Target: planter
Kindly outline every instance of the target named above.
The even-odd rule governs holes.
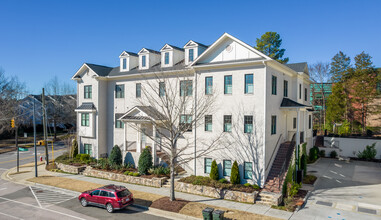
[[[79,174],[85,170],[86,169],[86,165],[82,166],[76,166],[59,163],[56,163],[58,169],[62,170],[63,171],[68,173]]]
[[[106,179],[122,182],[135,184],[149,186],[161,188],[167,178],[166,177],[160,178],[154,178],[150,179],[146,178],[131,176],[129,176],[122,174],[110,172],[98,170],[89,166],[83,171],[82,175]]]
[[[254,204],[256,198],[258,194],[258,192],[248,193],[242,192],[223,189],[223,190],[212,187],[199,185],[194,185],[189,183],[179,182],[175,182],[175,190],[178,191],[188,193],[205,196],[214,198],[231,200],[234,201],[249,203]]]

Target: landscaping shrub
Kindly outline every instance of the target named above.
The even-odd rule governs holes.
[[[78,153],[78,143],[76,137],[75,137],[72,143],[72,150],[71,154],[72,153],[71,157],[73,158],[77,158],[76,157]]]
[[[295,182],[291,182],[288,186],[289,186],[288,193],[288,197],[292,197],[291,198],[295,196],[298,192],[301,186],[302,185]]]
[[[225,178],[221,178],[223,179],[218,180],[218,182],[223,183],[228,183],[228,182]]]
[[[152,173],[150,174],[161,175],[169,175],[170,173],[170,168],[168,167],[167,167],[160,166],[156,167],[152,169],[149,169],[153,171],[149,173]]]
[[[306,151],[307,143],[304,143],[302,146],[302,151],[301,164],[300,168],[301,167],[302,170],[303,168],[303,175],[305,176],[307,173],[307,156],[308,156]]]
[[[217,164],[215,160],[213,160],[211,165],[210,178],[214,180],[218,180],[219,178],[218,168]]]
[[[246,187],[250,187],[252,185],[249,183],[245,183],[244,186]]]
[[[336,158],[337,156],[337,152],[334,150],[330,152],[330,157],[332,158]]]
[[[118,145],[115,145],[112,149],[109,159],[109,162],[111,166],[116,165],[121,165],[122,163],[122,154],[120,149]]]
[[[230,182],[233,184],[239,184],[240,182],[240,178],[239,169],[237,161],[234,161],[231,171]]]
[[[125,161],[125,164],[122,166],[126,169],[135,168],[134,164],[133,164],[129,162],[126,163]]]
[[[124,175],[129,175],[129,172],[131,171],[126,171],[125,170]]]
[[[136,172],[132,174],[134,175],[132,176],[138,177],[136,176],[140,176],[140,174],[138,172]]]
[[[285,179],[282,187],[282,192],[283,196],[287,195],[288,191],[287,187],[289,182],[290,183],[293,179],[294,165],[295,164],[290,163]]]
[[[64,154],[60,156],[55,159],[55,162],[60,163],[68,164],[68,163],[70,160],[69,154],[67,153]]]
[[[89,154],[79,154],[80,156],[80,160],[81,162],[85,162],[85,164],[88,160],[89,162],[90,156]]]
[[[374,143],[371,145],[366,146],[366,148],[361,152],[359,151],[357,155],[360,159],[372,160],[376,157],[377,153],[377,150],[375,148],[376,143]]]
[[[80,160],[80,158],[81,154],[77,154],[75,158],[75,159]]]
[[[252,187],[256,190],[260,190],[261,188],[256,184],[252,185]]]
[[[101,169],[108,169],[109,167],[108,159],[106,158],[100,158],[98,161],[98,163]]]
[[[147,174],[149,169],[152,168],[153,162],[152,155],[150,149],[147,147],[146,147],[141,154],[139,158],[138,166],[138,170],[140,174]]]
[[[317,177],[313,175],[306,175],[303,179],[303,184],[312,184],[316,181]]]
[[[317,160],[318,158],[318,154],[319,150],[318,147],[314,146],[314,147],[310,149],[309,154],[309,158],[310,162],[313,162]]]
[[[320,150],[319,153],[319,157],[325,157],[325,150]]]

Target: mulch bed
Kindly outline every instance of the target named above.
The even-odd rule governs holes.
[[[301,200],[299,199],[303,200],[304,199],[308,192],[309,191],[305,190],[299,189],[298,193],[294,196],[295,201],[296,200]]]
[[[159,209],[172,212],[178,213],[185,205],[189,203],[189,201],[178,199],[174,201],[170,201],[169,198],[170,197],[163,197],[153,202],[150,207]]]

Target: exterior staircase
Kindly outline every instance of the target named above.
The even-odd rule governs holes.
[[[168,155],[163,152],[159,151],[157,151],[157,156],[159,159],[159,164],[165,163],[166,164],[169,166],[170,162]],[[186,172],[181,166],[177,166],[176,168],[175,166],[175,172],[177,175],[181,175],[186,173]]]
[[[264,185],[264,187],[262,191],[267,192],[277,193],[281,193],[283,184],[289,165],[292,155],[294,151],[295,142],[291,141],[289,141],[281,144],[277,153],[266,181]]]

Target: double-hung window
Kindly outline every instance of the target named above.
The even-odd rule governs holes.
[[[223,160],[223,176],[229,176],[231,175],[231,171],[232,165],[231,160]]]
[[[194,58],[194,49],[189,49],[189,62],[193,62]]]
[[[244,179],[252,179],[253,169],[252,162],[244,162]]]
[[[211,95],[213,92],[213,77],[205,77],[205,94],[207,95]]]
[[[288,81],[286,80],[284,80],[284,97],[288,97]]]
[[[204,166],[205,164],[204,168],[204,172],[208,174],[210,173],[211,169],[212,159],[210,158],[205,158],[204,161]]]
[[[181,81],[180,82],[180,96],[191,96],[193,91],[193,87],[192,83],[193,84],[192,80],[183,80]]]
[[[124,57],[122,62],[124,63],[122,63],[124,71],[126,68],[127,70],[127,59],[125,58]]]
[[[271,116],[271,135],[276,134],[276,116]]]
[[[306,102],[307,100],[307,89],[306,87],[304,92],[306,92],[304,94],[304,98]]]
[[[224,76],[224,94],[232,94],[232,75],[227,75],[229,76]]]
[[[244,116],[244,133],[252,133],[253,129],[253,116]]]
[[[253,94],[253,86],[254,88],[253,81],[253,74],[245,74],[245,89],[244,93],[247,94]]]
[[[165,95],[165,82],[159,82],[159,95],[160,97],[164,97]]]
[[[205,115],[205,131],[212,131],[212,115]]]
[[[124,85],[116,85],[115,88],[115,98],[124,98]]]
[[[230,115],[224,115],[224,132],[231,132],[232,128],[232,116]]]
[[[277,95],[277,77],[276,76],[272,76],[272,95]]]
[[[146,67],[146,56],[144,56],[146,55],[142,56],[142,67]]]
[[[81,126],[89,127],[89,113],[81,113]]]
[[[136,98],[140,98],[141,96],[141,83],[136,83]]]
[[[118,118],[118,115],[115,115],[115,128],[124,128],[124,123],[120,120],[116,119]]]
[[[90,85],[88,86],[84,86],[84,99],[91,99],[92,97],[92,86]]]
[[[169,64],[169,52],[165,52],[165,64]]]
[[[190,131],[188,132],[192,131],[192,115],[180,115],[180,128],[181,130]]]
[[[84,154],[89,154],[91,157],[92,153],[92,145],[90,144],[84,144]]]
[[[293,129],[296,129],[297,123],[297,118],[294,117],[293,120]]]
[[[311,129],[312,125],[312,118],[310,114],[309,116],[309,129]]]
[[[299,99],[302,99],[302,86],[303,85],[299,84]]]

